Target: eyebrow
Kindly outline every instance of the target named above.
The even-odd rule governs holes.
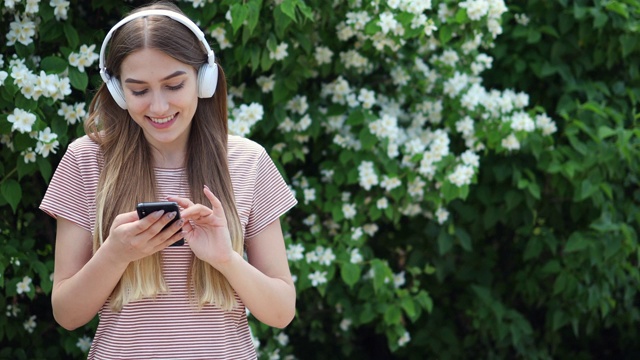
[[[161,81],[165,81],[178,76],[186,74],[186,72],[181,70],[179,70],[161,79]],[[144,81],[128,78],[123,82],[128,83],[143,84],[147,83]]]

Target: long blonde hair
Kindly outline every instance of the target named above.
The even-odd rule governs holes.
[[[100,146],[103,165],[96,194],[96,221],[93,244],[94,254],[108,237],[111,225],[118,214],[134,210],[137,202],[157,200],[156,183],[150,145],[146,140],[140,127],[133,121],[128,112],[117,105],[104,84],[98,90],[90,105],[88,118],[84,125],[86,133]],[[216,94],[211,98],[200,98],[192,123],[188,141],[185,165],[191,201],[211,206],[202,189],[206,183],[220,200],[225,212],[234,250],[243,256],[244,246],[241,226],[236,207],[227,158],[227,140],[228,132],[226,80],[220,65]],[[110,48],[105,60],[106,68],[111,71],[111,75],[119,78],[122,61],[130,54],[145,47],[157,49],[180,61],[198,69],[207,59],[204,47],[187,27],[165,16],[150,16],[131,21],[116,31],[109,44]],[[162,274],[162,253],[158,253],[130,263],[111,295],[111,309],[119,311],[130,301],[154,296],[169,291]],[[234,291],[224,276],[209,264],[192,255],[189,279],[191,300],[199,309],[210,302],[227,311],[238,305]],[[166,9],[182,13],[176,6],[170,3],[159,3],[138,9]]]

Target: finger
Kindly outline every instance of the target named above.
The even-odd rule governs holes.
[[[137,225],[138,233],[147,232],[150,236],[154,237],[161,233],[166,225],[176,218],[175,217],[179,214],[176,211],[165,213],[161,210],[153,213],[140,220]]]
[[[221,208],[222,206],[221,202],[219,200],[213,193],[207,185],[205,185],[203,190],[205,195],[210,201],[212,205],[212,207],[217,208]]]
[[[123,224],[137,221],[139,219],[136,211],[132,211],[132,212],[123,213],[116,216],[116,217],[113,222],[113,227],[116,227]]]
[[[190,200],[187,198],[180,197],[174,196],[169,196],[168,195],[167,200],[177,202],[179,206],[183,208],[187,208],[194,205],[194,203]]]
[[[192,206],[187,208],[181,212],[181,217],[185,219],[195,220],[196,221],[202,218],[208,217],[213,214],[213,210],[201,204],[196,204]]]

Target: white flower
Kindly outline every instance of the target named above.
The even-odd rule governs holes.
[[[30,318],[23,323],[23,326],[26,331],[31,334],[33,332],[37,325],[36,321],[36,316],[34,315],[33,314]]]
[[[275,74],[273,74],[268,77],[262,76],[261,76],[256,79],[256,83],[260,86],[263,93],[267,93],[271,92],[274,88],[275,84]]]
[[[378,225],[374,224],[376,223],[371,223],[369,224],[365,224],[363,227],[363,231],[370,236],[373,237],[375,234],[379,229]]]
[[[383,179],[381,183],[380,182],[380,186],[384,188],[385,190],[390,191],[402,185],[402,183],[400,179],[396,177],[389,178],[387,175],[383,175]]]
[[[76,345],[81,351],[86,353],[90,348],[92,343],[92,339],[87,336],[83,336],[82,338],[79,338],[76,344]]]
[[[63,102],[60,103],[60,108],[57,113],[59,115],[64,117],[68,124],[72,125],[78,122],[82,122],[86,114],[85,108],[85,103],[77,103],[73,105],[69,105]]]
[[[447,220],[449,216],[449,212],[445,209],[441,207],[439,207],[436,212],[435,214],[437,218],[438,223],[441,224],[442,224],[447,221]]]
[[[465,136],[469,136],[474,134],[474,123],[472,119],[468,116],[464,116],[466,117],[461,120],[460,120],[455,124],[456,128],[456,132],[457,131]]]
[[[393,280],[395,288],[399,288],[403,286],[406,282],[405,276],[405,272],[403,270],[402,272],[395,274],[394,273]]]
[[[388,202],[387,198],[381,198],[377,200],[376,205],[377,208],[383,210],[381,209],[386,209],[388,206]]]
[[[342,331],[343,331],[347,332],[352,324],[352,320],[348,318],[346,318],[341,321],[339,326]]]
[[[357,12],[348,12],[346,15],[347,21],[346,19],[345,23],[352,26],[354,30],[360,31],[364,30],[367,23],[371,20],[371,16],[365,11],[361,11]]]
[[[8,115],[7,120],[14,125],[12,125],[12,130],[17,130],[23,133],[28,133],[32,131],[32,127],[36,120],[36,115],[33,114],[19,108],[15,108],[12,114]]]
[[[386,34],[390,32],[388,31],[394,30],[399,24],[395,19],[393,14],[391,12],[387,11],[380,15],[378,24],[381,28],[383,34]]]
[[[332,60],[333,53],[329,48],[324,46],[320,46],[315,49],[315,51],[314,56],[318,65],[328,64],[331,63],[331,58]]]
[[[516,21],[519,25],[526,26],[528,25],[530,21],[529,17],[525,14],[515,14],[514,17]]]
[[[364,89],[360,89],[359,96],[358,94],[357,100],[361,102],[363,108],[368,109],[372,108],[373,106],[376,102],[375,92],[370,90]]]
[[[290,111],[298,114],[301,115],[305,114],[308,109],[308,105],[307,98],[306,96],[297,95],[287,102],[286,109]]]
[[[525,112],[521,111],[514,114],[511,119],[511,128],[515,131],[520,131],[531,132],[535,130],[535,124],[531,117]]]
[[[555,122],[549,117],[545,114],[539,114],[538,116],[537,114],[535,121],[536,127],[542,130],[542,134],[546,136],[554,133],[558,130],[557,129]]]
[[[8,76],[8,73],[5,71],[0,71],[0,86],[4,85],[4,82]]]
[[[355,248],[351,250],[350,255],[350,262],[353,264],[358,264],[362,262],[363,261],[363,257],[360,252],[359,249]]]
[[[477,168],[479,167],[479,156],[476,154],[471,150],[466,150],[462,155],[461,153],[461,158],[464,164],[467,165]]]
[[[514,134],[513,133],[511,134],[501,141],[501,145],[505,148],[509,150],[516,150],[520,149],[520,144],[518,140]]]
[[[284,43],[280,43],[276,48],[275,51],[270,51],[269,56],[269,58],[278,61],[285,59],[288,55],[287,48],[288,48],[288,44],[283,42]]]
[[[21,311],[19,307],[16,305],[9,304],[7,307],[6,316],[9,317],[17,317]]]
[[[39,10],[39,4],[40,0],[27,0],[25,8],[25,13],[30,14],[37,14]]]
[[[37,154],[34,152],[32,148],[29,148],[21,152],[21,154],[25,163],[32,163],[36,161]]]
[[[27,46],[33,42],[33,37],[36,33],[36,24],[27,17],[18,18],[18,16],[15,16],[15,21],[10,23],[10,31],[6,35],[7,42],[6,45],[10,46],[14,45],[16,41],[26,46]]]
[[[458,3],[461,8],[466,8],[468,17],[472,20],[480,20],[484,16],[488,14],[489,10],[489,2],[485,0],[469,0]]]
[[[69,1],[61,0],[51,0],[49,3],[50,6],[54,8],[54,14],[56,18],[56,20],[60,21],[61,20],[67,20],[68,14],[67,14],[70,3]]]
[[[57,139],[58,135],[56,133],[52,133],[50,127],[46,127],[44,131],[40,131],[38,134],[38,140],[42,142],[48,143],[52,142]]]
[[[351,238],[353,241],[357,241],[358,240],[362,237],[363,233],[363,229],[360,227],[355,227],[357,228],[352,228],[352,233]]]
[[[303,259],[304,257],[303,252],[304,254],[304,246],[301,244],[290,244],[287,249],[286,254],[287,252],[287,258],[291,261],[297,261]]]
[[[280,332],[276,337],[276,341],[282,346],[286,346],[289,342],[289,337],[284,332]]]
[[[315,272],[308,275],[309,280],[311,280],[312,286],[316,287],[327,282],[327,272],[325,271],[315,271]]]
[[[372,161],[363,161],[358,167],[359,177],[359,181],[360,185],[366,190],[370,190],[372,186],[378,185],[379,180],[374,167]]]
[[[336,258],[331,248],[322,249],[321,247],[320,247],[316,249],[316,253],[318,254],[318,262],[323,265],[327,266],[331,265]]]
[[[405,333],[399,338],[398,342],[398,346],[401,347],[402,347],[408,343],[411,339],[410,335],[406,330]]]
[[[304,203],[307,204],[312,201],[315,201],[316,199],[316,190],[312,188],[308,188],[310,189],[304,189]]]
[[[448,176],[448,180],[452,183],[460,187],[460,186],[469,185],[471,181],[474,174],[474,168],[468,165],[459,164],[452,173]]]
[[[305,114],[295,126],[296,130],[301,132],[305,131],[311,126],[312,122],[312,120],[309,114]]]
[[[82,44],[78,53],[71,53],[68,58],[70,65],[74,66],[78,68],[80,72],[84,72],[86,67],[91,66],[95,61],[99,59],[99,55],[94,52],[96,45],[94,44],[87,46],[86,44]]]
[[[18,288],[16,290],[18,294],[26,293],[30,291],[31,290],[30,285],[32,283],[32,279],[28,276],[24,276],[22,281],[17,283],[16,287]]]
[[[51,153],[56,153],[59,143],[56,139],[52,142],[48,143],[44,143],[39,141],[36,145],[36,147],[35,151],[39,154],[43,156],[45,159]]]
[[[354,204],[346,203],[344,205],[343,203],[342,209],[345,219],[353,219],[355,216],[357,212]]]

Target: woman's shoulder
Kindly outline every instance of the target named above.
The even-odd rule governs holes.
[[[250,157],[259,156],[266,151],[263,146],[253,140],[243,137],[235,135],[228,135],[228,155],[230,158],[239,157]]]
[[[96,153],[99,149],[99,145],[92,139],[87,135],[74,139],[67,148],[75,153]]]

